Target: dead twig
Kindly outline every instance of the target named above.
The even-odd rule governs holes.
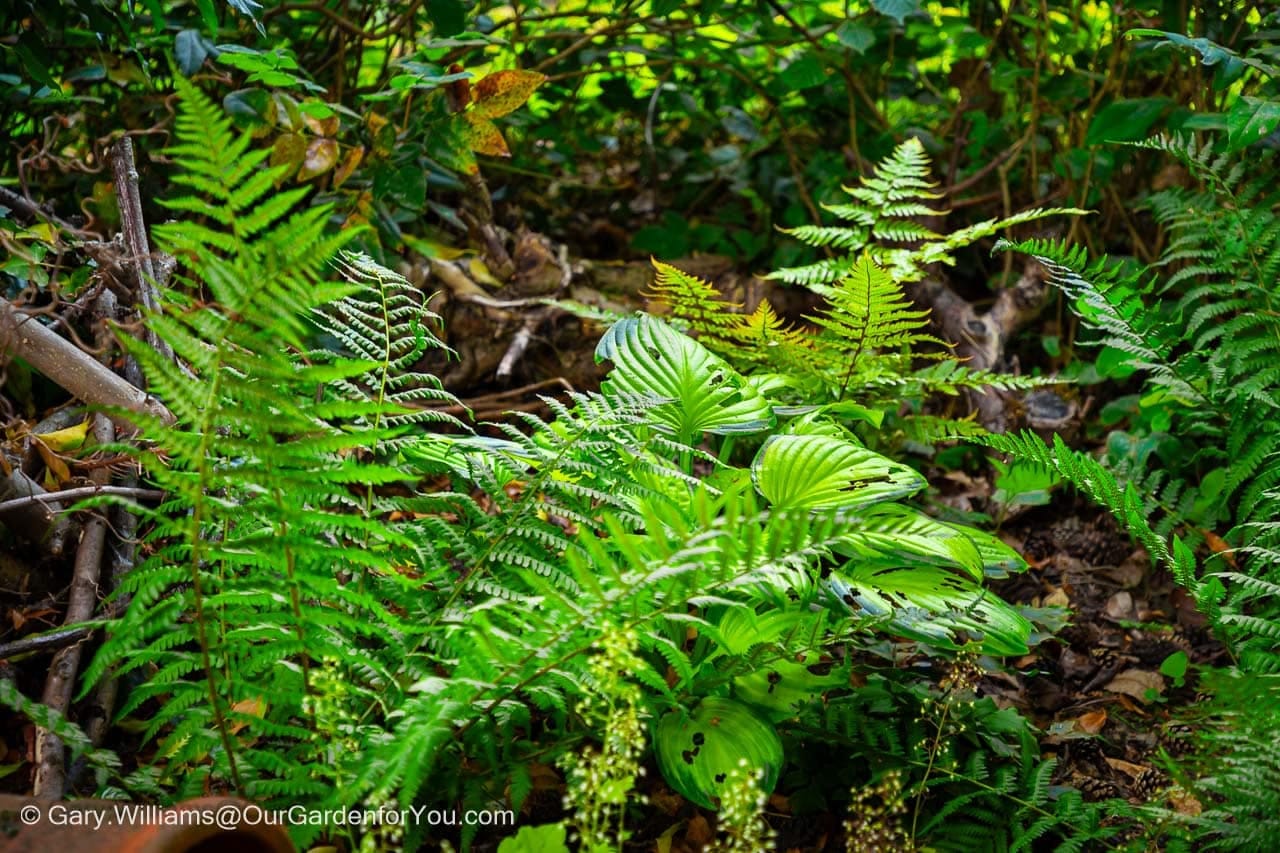
[[[138,183],[138,179],[131,137],[126,136],[115,142],[110,151],[110,159],[122,222],[122,231],[126,247],[132,257],[137,299],[148,312],[161,313],[156,273],[147,236]],[[173,350],[149,328],[146,332],[147,343],[166,359],[173,360]]]
[[[81,642],[91,636],[92,628],[84,626],[62,628],[58,630],[26,637],[0,645],[0,660],[6,660],[23,655],[34,653],[56,651]]]

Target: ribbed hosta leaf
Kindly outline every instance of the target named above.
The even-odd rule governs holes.
[[[770,403],[729,364],[686,335],[680,334],[658,319],[642,315],[621,320],[608,330],[596,348],[596,361],[610,360],[614,366],[603,386],[604,392],[654,396],[671,401],[652,410],[652,417],[685,441],[694,441],[704,432],[722,434],[760,431],[774,425],[775,419]]]
[[[836,670],[819,676],[809,669],[820,662],[821,656],[815,649],[821,647],[827,618],[826,612],[790,609],[757,613],[750,608],[736,608],[725,612],[718,624],[719,639],[727,654],[746,655],[753,647],[763,645],[807,650],[784,654],[774,652],[750,672],[734,679],[734,697],[754,707],[774,722],[793,716],[797,705],[821,696],[824,691],[847,683],[847,674]]]
[[[892,461],[848,440],[822,435],[776,435],[765,441],[752,464],[752,474],[756,487],[775,507],[804,509],[841,508],[853,509],[903,497],[925,488],[925,478],[911,468]]]
[[[933,566],[883,567],[850,564],[841,572],[831,574],[829,582],[834,593],[848,608],[863,616],[890,616],[889,629],[908,637],[945,648],[958,648],[973,641],[984,653],[1002,656],[1026,654],[1032,625],[1024,617],[994,594],[961,575]]]
[[[958,568],[978,582],[985,575],[983,558],[967,529],[963,530],[900,505],[877,506],[860,518],[855,527],[834,550],[841,555],[883,565],[900,566],[905,562]]]
[[[720,793],[728,775],[739,768],[740,761],[745,759],[747,771],[764,770],[762,788],[771,792],[777,781],[783,761],[783,747],[774,727],[745,705],[730,699],[707,697],[691,714],[680,709],[664,716],[656,726],[654,742],[659,767],[668,784],[690,801],[705,808],[718,808]]]

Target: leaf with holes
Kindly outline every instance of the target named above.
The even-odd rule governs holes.
[[[751,654],[752,661],[760,661],[753,671],[734,678],[734,697],[754,707],[774,722],[793,716],[797,706],[847,682],[847,673],[833,671],[820,674],[812,670],[822,663],[819,652],[826,634],[827,613],[820,611],[776,610],[758,614],[748,608],[734,608],[723,614],[716,626],[720,645],[725,652],[735,656]]]
[[[752,474],[756,487],[775,507],[809,509],[836,508],[853,509],[903,497],[926,487],[925,478],[913,469],[892,461],[848,440],[824,435],[775,435],[766,440],[752,463]]]
[[[904,506],[891,504],[874,507],[858,518],[859,523],[832,549],[843,556],[881,565],[901,566],[905,563],[957,567],[976,581],[980,581],[984,573],[983,557],[968,532]]]
[[[831,590],[844,606],[861,615],[888,618],[889,629],[907,637],[944,648],[956,649],[973,642],[985,653],[1000,656],[1026,654],[1032,626],[1029,621],[993,593],[969,579],[937,567],[927,566],[888,568],[871,565],[849,564],[842,572],[832,572],[828,580]]]
[[[688,800],[704,808],[715,809],[719,807],[719,798],[729,774],[744,763],[747,771],[763,770],[761,788],[770,793],[776,784],[783,762],[783,745],[773,726],[742,703],[727,698],[709,697],[704,699],[691,714],[681,709],[667,714],[657,723],[654,740],[658,765],[668,784]]]
[[[654,418],[684,441],[693,442],[705,432],[723,434],[761,431],[774,425],[775,417],[768,401],[730,365],[691,338],[676,331],[660,320],[645,315],[622,319],[609,329],[598,344],[595,354],[596,361],[610,360],[614,366],[602,387],[605,393],[643,395],[670,401],[653,409]]]

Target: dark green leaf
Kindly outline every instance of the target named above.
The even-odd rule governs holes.
[[[1085,140],[1085,145],[1097,145],[1107,142],[1123,142],[1134,141],[1144,138],[1150,129],[1160,117],[1170,103],[1169,98],[1155,98],[1131,99],[1115,101],[1097,113],[1090,124]]]
[[[836,37],[843,46],[858,54],[862,54],[875,43],[875,35],[873,31],[864,25],[851,21],[845,21],[836,31]]]
[[[920,10],[920,0],[872,0],[872,7],[881,14],[892,19],[901,26],[907,16],[918,14]]]
[[[181,72],[188,77],[195,74],[203,64],[209,52],[204,41],[197,30],[191,29],[185,29],[178,33],[175,39],[175,57]]]
[[[452,36],[463,31],[466,25],[466,11],[462,3],[457,0],[432,0],[426,4],[426,14],[433,27],[433,34],[442,37]]]
[[[1226,117],[1229,147],[1230,151],[1238,151],[1262,139],[1274,131],[1280,124],[1280,101],[1244,96],[1233,104]]]

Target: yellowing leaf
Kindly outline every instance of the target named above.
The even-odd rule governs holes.
[[[38,223],[26,229],[22,232],[23,236],[29,236],[48,244],[54,244],[57,238],[57,233],[56,229],[52,224],[46,223]]]
[[[287,175],[294,173],[302,162],[306,154],[307,146],[305,138],[298,134],[286,133],[278,137],[273,145],[269,160],[269,164],[273,167],[289,166]]]
[[[314,133],[319,136],[330,137],[335,136],[339,128],[339,119],[337,115],[331,115],[325,118],[318,118],[309,114],[304,114],[302,118],[307,127]]]
[[[469,113],[465,114],[467,120],[463,130],[463,137],[471,149],[476,153],[499,157],[511,157],[510,152],[497,126],[487,119],[477,114]]]
[[[537,72],[517,70],[504,70],[488,75],[475,84],[473,91],[474,102],[473,111],[486,118],[494,118],[508,114],[523,105],[535,89],[547,79],[545,75]]]
[[[37,434],[39,440],[52,450],[59,452],[64,452],[80,448],[85,441],[90,423],[88,418],[80,424],[55,431]]]
[[[478,258],[471,258],[468,262],[468,271],[474,281],[480,284],[496,290],[503,286],[503,282],[499,281],[490,271],[483,261]]]
[[[349,177],[362,160],[364,155],[365,150],[363,146],[359,145],[351,149],[341,163],[335,172],[332,185],[336,188],[341,186]]]
[[[319,138],[311,141],[306,150],[302,165],[297,175],[298,181],[305,181],[322,174],[334,168],[338,161],[339,149],[336,141],[328,138]]]
[[[238,714],[260,718],[264,717],[267,706],[265,700],[259,697],[239,701],[232,705],[232,711]],[[232,722],[229,727],[233,733],[237,733],[248,725],[247,721],[239,720]]]
[[[45,486],[49,489],[56,489],[71,479],[71,475],[67,465],[50,449],[44,444],[38,441],[34,447],[46,465],[45,480]]]

